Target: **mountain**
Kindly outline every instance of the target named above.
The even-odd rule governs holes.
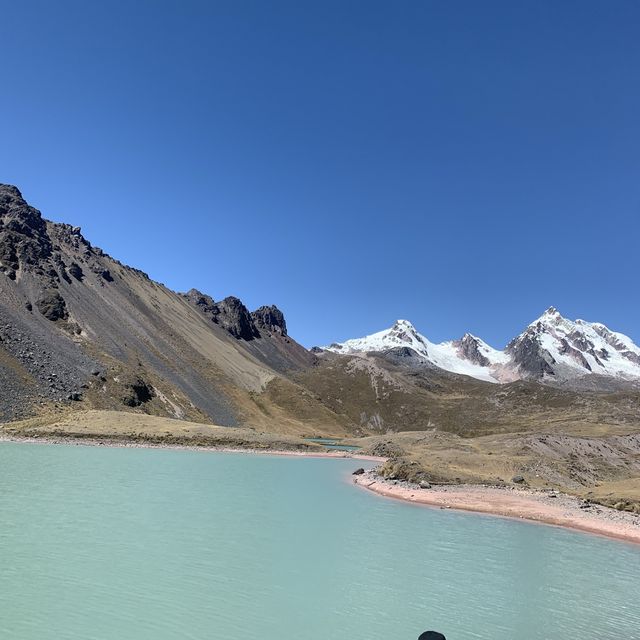
[[[50,222],[26,202],[16,187],[0,184],[0,421],[73,405],[98,408],[135,410],[226,425],[259,424],[274,418],[267,397],[258,405],[254,400],[273,379],[293,393],[298,392],[285,373],[312,365],[316,357],[288,336],[284,315],[274,306],[266,306],[251,312],[235,297],[216,302],[195,290],[183,295],[172,291],[138,270],[121,264],[85,239],[79,227]]]
[[[614,383],[620,385],[640,383],[640,350],[628,336],[609,330],[605,325],[581,320],[572,321],[563,317],[552,306],[539,318],[533,322],[502,351],[496,350],[479,338],[468,333],[460,339],[435,344],[419,333],[411,323],[400,319],[389,329],[361,338],[330,345],[323,350],[341,354],[383,353],[410,356],[439,369],[493,383],[505,383],[520,379],[537,380],[544,383],[597,388],[607,387]]]
[[[640,379],[640,350],[628,336],[610,330],[604,324],[588,322],[580,319],[572,321],[565,318],[552,306],[539,318],[528,326],[525,331],[510,342],[504,351],[509,355],[523,377],[570,383],[586,379],[596,384],[599,378],[635,382]]]
[[[509,356],[492,348],[480,339],[467,333],[459,340],[435,344],[419,333],[408,320],[398,320],[391,328],[359,339],[352,339],[340,344],[335,343],[323,349],[342,354],[351,354],[396,351],[398,355],[403,353],[407,356],[413,355],[445,371],[473,377],[491,382],[500,382],[500,376],[498,372],[504,363],[509,361]]]

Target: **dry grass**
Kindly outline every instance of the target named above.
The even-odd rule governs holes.
[[[552,488],[612,505],[625,501],[640,503],[640,432],[628,429],[602,427],[597,436],[591,433],[587,436],[579,429],[573,433],[552,432],[505,434],[467,438],[437,431],[409,432],[364,438],[359,441],[367,453],[391,453],[395,463],[386,467],[385,472],[401,479],[418,479],[423,477],[437,482],[503,484],[510,484],[514,476],[521,475],[531,488]]]
[[[8,436],[31,437],[49,437],[155,443],[162,444],[179,444],[197,446],[235,447],[252,449],[291,450],[321,450],[321,448],[298,437],[260,432],[252,429],[223,427],[137,413],[114,411],[87,410],[39,417],[12,423],[0,427],[0,432]]]

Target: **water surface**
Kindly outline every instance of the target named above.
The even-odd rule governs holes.
[[[339,459],[307,459],[184,451],[0,443],[0,638],[22,640],[298,640],[414,640],[426,628],[440,629],[451,640],[483,639],[490,640],[636,640],[640,638],[640,547],[561,529],[484,516],[419,507],[381,498],[350,485],[349,473],[362,462]]]
[[[323,445],[326,449],[330,450],[343,451],[356,451],[362,448],[360,446],[356,445],[343,444],[341,440],[336,438],[305,438],[306,440],[314,443]]]

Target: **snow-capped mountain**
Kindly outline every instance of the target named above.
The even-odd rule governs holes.
[[[431,342],[417,331],[408,320],[398,320],[391,328],[362,338],[349,340],[340,344],[335,343],[323,349],[344,354],[354,354],[374,352],[385,352],[398,348],[409,348],[423,359],[444,370],[492,382],[498,382],[502,379],[498,372],[511,359],[505,353],[494,349],[477,337],[467,334],[457,341],[450,341],[437,344]]]
[[[505,351],[517,366],[522,376],[538,378],[553,377],[560,380],[566,380],[591,374],[615,377],[624,380],[632,380],[640,378],[640,350],[628,336],[610,330],[602,323],[593,323],[578,319],[574,321],[565,318],[552,306],[539,318],[528,326],[524,332],[509,343]]]
[[[388,352],[397,348],[408,349],[420,359],[447,371],[495,383],[503,383],[522,378],[553,382],[565,382],[596,375],[614,378],[621,381],[640,381],[640,350],[629,337],[612,331],[602,324],[563,318],[555,308],[551,307],[539,318],[533,322],[502,351],[493,348],[479,338],[468,333],[460,339],[436,344],[418,332],[410,322],[400,319],[389,329],[365,337],[333,344],[323,349],[337,353],[354,355],[375,352]]]

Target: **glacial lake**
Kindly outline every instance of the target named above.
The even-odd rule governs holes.
[[[556,528],[491,517],[414,506],[376,496],[350,484],[350,473],[362,462],[340,459],[291,458],[191,451],[0,443],[0,639],[14,640],[413,640],[428,627],[441,631],[451,640],[640,640],[640,547]]]

